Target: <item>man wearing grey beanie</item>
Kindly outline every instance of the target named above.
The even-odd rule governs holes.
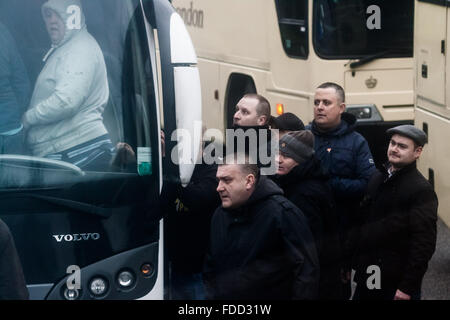
[[[287,133],[279,141],[280,154],[277,159],[278,165],[277,175],[273,178],[283,190],[287,198],[303,211],[307,218],[316,243],[319,255],[320,270],[319,299],[326,300],[337,300],[341,298],[340,269],[341,251],[338,233],[338,222],[334,206],[334,201],[331,189],[327,184],[328,178],[324,173],[314,151],[314,135],[309,131],[302,130]]]

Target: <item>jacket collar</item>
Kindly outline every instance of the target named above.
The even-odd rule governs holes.
[[[416,169],[416,161],[413,162],[398,170],[393,171],[391,175],[389,175],[389,169],[391,166],[392,165],[388,162],[386,162],[383,166],[384,170],[383,174],[384,173],[386,177],[385,181],[391,180],[403,175],[407,174],[407,173],[412,171]]]
[[[356,124],[356,117],[350,113],[344,112],[341,116],[341,121],[339,125],[335,128],[331,130],[327,131],[321,131],[313,120],[311,124],[311,128],[312,132],[316,135],[323,136],[341,136],[346,134],[355,130]]]

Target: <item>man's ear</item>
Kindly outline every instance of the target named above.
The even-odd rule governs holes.
[[[253,188],[255,184],[256,180],[254,175],[252,174],[248,174],[246,177],[246,190],[249,190]]]
[[[265,115],[261,115],[263,116],[259,116],[257,121],[258,125],[260,125],[261,126],[266,124],[267,122],[267,116]]]
[[[346,108],[346,104],[345,103],[341,103],[340,106],[340,112],[341,114],[345,112]]]

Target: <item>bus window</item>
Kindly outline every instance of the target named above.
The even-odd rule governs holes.
[[[320,57],[328,59],[341,59],[358,58],[364,56],[384,53],[383,57],[412,57],[413,35],[414,1],[410,0],[400,0],[396,1],[380,0],[373,1],[363,0],[320,0],[314,2],[314,20],[313,40],[315,51]]]
[[[278,19],[283,47],[288,56],[296,58],[308,58],[308,0],[276,0]]]

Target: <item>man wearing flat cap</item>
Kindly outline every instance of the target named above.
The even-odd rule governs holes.
[[[352,234],[353,240],[348,242],[356,246],[354,264],[356,272],[355,280],[358,284],[353,299],[368,300],[401,300],[420,299],[422,280],[435,249],[436,241],[436,230],[438,199],[431,185],[416,168],[416,161],[420,156],[424,146],[427,142],[427,136],[423,131],[411,125],[401,125],[388,130],[387,134],[391,137],[387,153],[388,161],[384,171],[377,171],[369,182],[368,191],[362,203],[362,210],[364,221],[358,231]]]

